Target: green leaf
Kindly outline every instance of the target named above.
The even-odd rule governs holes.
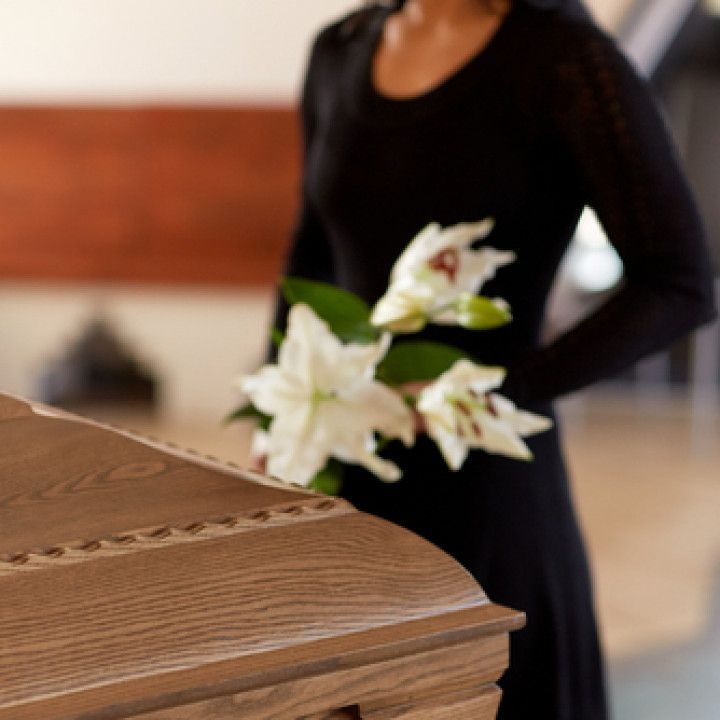
[[[339,495],[342,488],[342,484],[343,466],[338,460],[330,459],[324,469],[318,473],[309,485],[309,488],[317,492],[328,495],[335,496]]]
[[[383,382],[393,385],[397,385],[414,381],[432,380],[447,370],[458,360],[462,358],[473,359],[469,354],[458,348],[444,344],[426,341],[412,341],[399,343],[393,346],[378,367],[377,378]]]
[[[475,330],[492,329],[505,325],[513,319],[509,309],[487,297],[465,294],[457,301],[458,321],[462,327]]]
[[[272,417],[260,412],[252,403],[248,403],[227,415],[223,422],[226,424],[245,419],[254,419],[258,421],[258,426],[264,430],[268,429],[272,421]]]
[[[301,302],[310,306],[318,316],[327,322],[332,332],[344,341],[366,343],[376,341],[381,332],[369,323],[370,311],[368,304],[355,294],[327,283],[307,280],[302,278],[289,277],[282,280],[281,287],[285,298],[290,305]]]
[[[285,338],[285,334],[279,329],[274,327],[271,332],[271,340],[273,344],[276,348],[279,348]]]

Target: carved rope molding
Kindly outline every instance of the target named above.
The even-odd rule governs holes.
[[[39,550],[18,552],[0,556],[0,578],[17,573],[50,569],[118,555],[123,555],[186,543],[227,537],[262,528],[277,527],[299,522],[311,521],[355,512],[351,505],[339,499],[311,497],[300,501],[232,515],[217,519],[200,521],[177,527],[159,526],[112,535],[92,540],[70,542]]]

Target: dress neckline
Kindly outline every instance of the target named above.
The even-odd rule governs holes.
[[[376,86],[374,80],[374,61],[382,38],[386,20],[397,9],[390,7],[384,7],[379,10],[369,26],[365,49],[358,56],[359,92],[355,104],[371,112],[380,113],[390,112],[396,119],[406,113],[414,115],[418,112],[424,113],[436,106],[442,106],[444,101],[463,89],[476,75],[477,69],[489,62],[503,44],[520,14],[521,1],[515,0],[501,23],[489,39],[456,70],[422,93],[406,97],[394,97],[381,92]]]

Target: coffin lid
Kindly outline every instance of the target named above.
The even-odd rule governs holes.
[[[350,504],[281,485],[248,472],[20,399],[0,397],[0,720],[65,717],[63,699],[69,697],[91,717],[113,718],[171,705],[179,697],[198,699],[278,681],[328,662],[367,662],[367,654],[390,657],[414,647],[511,629],[521,624],[522,616],[491,604],[470,575],[441,551],[406,530],[355,510]]]

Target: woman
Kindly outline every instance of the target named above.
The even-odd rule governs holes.
[[[496,223],[488,244],[515,252],[518,258],[483,289],[486,294],[506,298],[513,308],[514,321],[504,328],[482,333],[435,327],[424,332],[426,337],[466,348],[484,362],[509,368],[503,393],[531,411],[552,416],[551,400],[620,370],[714,317],[710,275],[700,222],[662,122],[646,88],[610,40],[594,24],[576,0],[516,0],[511,5],[480,0],[409,0],[390,6],[372,5],[325,29],[316,40],[308,67],[302,106],[305,134],[304,203],[286,274],[330,280],[374,302],[383,294],[392,264],[409,240],[431,220],[447,225],[494,216]],[[601,661],[594,621],[590,581],[556,430],[529,439],[536,461],[528,464],[474,452],[459,474],[450,473],[426,436],[412,450],[390,446],[386,452],[405,470],[401,482],[386,485],[355,467],[347,473],[343,492],[358,508],[386,517],[430,539],[466,565],[494,601],[526,611],[528,627],[512,636],[511,669],[501,681],[505,692],[500,715],[504,720],[601,720],[606,714]],[[545,302],[559,262],[585,204],[594,207],[626,266],[626,284],[604,306],[546,348],[538,343]],[[280,302],[277,321],[281,326],[287,309]]]

